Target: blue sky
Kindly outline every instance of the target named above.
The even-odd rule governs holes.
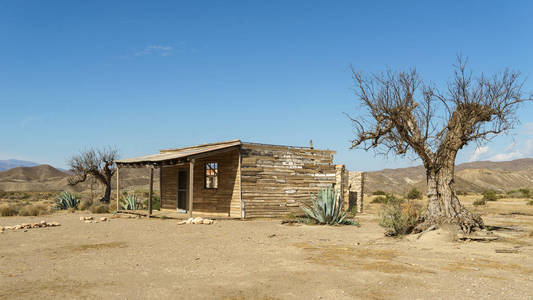
[[[385,159],[360,150],[348,150],[353,128],[342,112],[357,115],[359,107],[353,94],[349,65],[368,72],[415,67],[427,79],[441,84],[450,78],[457,53],[468,56],[473,71],[490,73],[509,68],[521,71],[526,79],[524,92],[533,92],[533,30],[533,4],[527,1],[283,1],[28,1],[3,0],[0,6],[0,159],[18,158],[65,167],[69,156],[86,147],[117,146],[124,157],[155,153],[159,149],[239,138],[246,141],[307,146],[311,138],[316,147],[337,150],[336,162],[346,164],[350,169],[373,170],[414,165],[417,161],[392,157]],[[521,125],[510,135],[502,136],[476,150],[474,144],[461,151],[457,162],[473,160],[504,160],[533,156],[533,106],[525,104],[520,111]]]

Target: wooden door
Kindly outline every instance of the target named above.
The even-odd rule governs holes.
[[[177,209],[180,209],[187,210],[188,202],[188,185],[189,187],[188,180],[189,179],[188,172],[188,168],[179,168],[178,170],[177,197]]]

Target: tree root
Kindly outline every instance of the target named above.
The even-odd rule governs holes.
[[[413,229],[412,233],[418,233],[423,232],[432,226],[436,226],[438,228],[445,224],[448,224],[458,226],[465,234],[469,234],[475,231],[480,230],[484,228],[484,224],[482,219],[479,215],[468,212],[468,213],[463,215],[459,215],[455,217],[447,217],[443,216],[439,217],[427,218]]]

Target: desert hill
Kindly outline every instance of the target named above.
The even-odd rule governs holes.
[[[484,161],[467,163],[460,164],[456,166],[456,185],[458,190],[469,192],[481,192],[488,189],[507,191],[522,188],[533,188],[533,158],[525,158],[511,161],[499,162]],[[407,168],[388,169],[366,173],[365,182],[365,191],[369,193],[379,190],[401,194],[405,194],[409,189],[415,187],[425,192],[426,187],[425,178],[425,169],[421,166]]]
[[[32,167],[17,167],[4,171],[0,171],[0,190],[7,191],[33,192],[71,190],[79,192],[86,191],[91,189],[91,179],[83,183],[73,186],[68,185],[68,178],[70,174],[57,169],[49,165],[40,165]],[[144,168],[130,169],[121,169],[120,175],[121,179],[121,186],[126,189],[147,189],[149,181],[149,174],[148,170]],[[103,189],[103,186],[97,183],[93,183],[93,189]],[[159,179],[158,172],[154,172],[154,179],[156,183]],[[159,185],[154,183],[154,188],[158,189]],[[112,181],[114,187],[116,180]]]
[[[0,160],[0,171],[2,171],[10,169],[17,167],[27,167],[38,166],[39,164],[34,162],[21,160],[13,159],[10,159],[6,160]]]

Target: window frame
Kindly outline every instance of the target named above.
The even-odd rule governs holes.
[[[209,190],[217,190],[219,185],[219,165],[218,161],[208,161],[204,163],[204,189]],[[214,187],[208,187],[207,185],[207,181],[208,177],[214,179],[216,179],[216,186]],[[209,170],[213,170],[215,174],[213,175],[208,175],[207,172]],[[216,168],[209,168],[208,170],[208,165],[213,165],[211,164],[216,164]]]

